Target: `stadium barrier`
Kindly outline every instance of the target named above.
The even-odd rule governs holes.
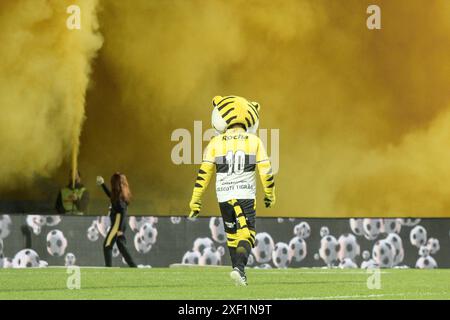
[[[314,267],[370,268],[376,266],[387,267],[432,268],[450,268],[450,219],[307,219],[259,218],[257,222],[257,238],[256,245],[249,260],[251,266],[257,268]],[[102,250],[103,241],[110,224],[108,216],[92,217],[54,216],[10,214],[0,216],[0,258],[0,267],[59,266],[75,264],[81,266],[104,266]],[[128,246],[137,263],[142,266],[163,267],[180,264],[211,265],[229,265],[230,261],[226,245],[226,239],[221,218],[199,218],[193,221],[183,217],[132,217],[128,218],[126,236]],[[113,266],[126,266],[115,247],[113,262]],[[29,237],[25,236],[28,229]]]

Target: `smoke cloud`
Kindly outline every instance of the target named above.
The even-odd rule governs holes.
[[[85,94],[89,83],[90,63],[102,43],[102,37],[97,33],[98,25],[96,14],[97,1],[85,0],[76,1],[46,0],[9,0],[0,2],[0,104],[1,108],[0,127],[0,144],[3,150],[0,160],[0,190],[7,191],[16,188],[20,192],[38,177],[47,177],[52,175],[64,161],[71,162],[76,169],[79,139],[85,115]],[[77,4],[81,10],[81,30],[68,30],[66,23],[69,15],[66,11],[69,5]]]
[[[110,176],[115,170],[127,173],[135,196],[131,213],[170,214],[187,214],[187,208],[197,170],[195,165],[174,166],[170,157],[174,142],[170,141],[172,131],[178,128],[193,129],[193,120],[203,120],[205,130],[210,127],[211,100],[214,95],[241,95],[261,104],[261,128],[280,128],[280,170],[276,178],[278,203],[275,209],[265,210],[259,200],[258,215],[263,216],[449,216],[450,177],[448,144],[450,137],[450,58],[450,5],[448,1],[365,1],[289,0],[278,2],[262,0],[162,1],[136,0],[131,2],[112,0],[101,2],[102,9],[99,13],[100,30],[106,41],[96,60],[92,80],[95,86],[87,95],[86,121],[81,136],[80,166],[88,186],[94,190],[94,175]],[[8,72],[2,72],[0,100],[10,114],[9,121],[2,118],[1,137],[9,150],[26,149],[1,159],[2,177],[29,176],[34,172],[50,172],[59,165],[74,126],[81,125],[83,114],[59,106],[71,100],[73,92],[65,90],[69,75],[81,70],[80,83],[87,84],[88,61],[98,47],[96,34],[84,29],[84,37],[78,39],[92,44],[91,50],[82,49],[73,59],[84,64],[80,67],[70,59],[73,48],[63,55],[53,45],[69,42],[51,27],[47,2],[41,1],[40,19],[30,13],[19,11],[21,19],[2,17],[0,34],[12,48],[1,52],[2,71],[7,60]],[[381,6],[382,30],[367,30],[367,8],[371,3]],[[204,200],[204,215],[219,214],[212,183]],[[29,36],[26,31],[35,24],[39,25],[39,36],[48,35],[50,40],[42,42]],[[5,140],[5,132],[28,126],[33,130],[21,130],[11,138]],[[31,1],[10,2],[4,8],[20,10],[15,3],[31,3]],[[13,37],[7,30],[27,30]],[[22,164],[13,157],[29,159]],[[19,57],[23,64],[14,63]]]

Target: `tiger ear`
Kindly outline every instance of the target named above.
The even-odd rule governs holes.
[[[260,111],[260,104],[257,102],[252,101],[251,104],[255,107],[258,112]]]
[[[222,100],[222,96],[215,96],[212,101],[213,107],[216,107],[218,103]]]

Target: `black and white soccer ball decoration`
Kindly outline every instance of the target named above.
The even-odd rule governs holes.
[[[357,264],[351,259],[350,258],[346,258],[339,263],[339,268],[344,269],[353,269],[358,268]]]
[[[150,221],[149,220],[147,217],[143,217],[131,216],[130,218],[129,216],[128,222],[130,227],[133,232],[139,232],[140,229],[142,225]]]
[[[214,242],[208,237],[201,237],[203,238],[198,238],[194,241],[192,250],[195,251],[199,252],[202,255],[205,250],[205,249],[210,248],[214,246]]]
[[[415,267],[419,269],[433,269],[438,267],[436,260],[430,255],[430,251],[427,246],[422,246],[419,250],[419,254],[420,256],[416,262],[416,263]]]
[[[371,260],[371,255],[369,251],[365,250],[362,254],[361,257],[362,255],[363,260],[360,267],[362,268],[360,269],[372,269],[379,268],[378,264],[372,259]]]
[[[311,234],[311,230],[310,225],[306,222],[304,221],[294,226],[294,232],[293,230],[294,235],[298,237],[303,239],[307,239],[310,235]]]
[[[363,221],[364,237],[369,240],[374,240],[377,238],[381,231],[382,223],[382,219],[366,218]]]
[[[290,240],[290,241],[288,245],[289,247],[289,262],[300,262],[306,257],[307,253],[307,248],[306,241],[303,239],[299,237],[295,237]]]
[[[99,238],[100,233],[99,232],[96,225],[96,221],[94,221],[91,226],[87,229],[87,237],[89,241],[94,242],[98,240]]]
[[[227,239],[226,234],[224,230],[224,226],[222,218],[216,217],[212,217],[210,220],[209,224],[209,228],[211,233],[211,236],[213,240],[219,243],[225,243]]]
[[[320,232],[319,233],[321,238],[322,238],[329,235],[330,233],[329,228],[327,226],[323,226],[320,228]]]
[[[331,235],[327,235],[321,239],[319,251],[319,256],[329,268],[335,264],[336,264],[338,257],[338,253],[340,249],[339,243],[335,237]]]
[[[40,260],[39,256],[34,250],[30,249],[23,249],[16,254],[12,261],[13,268],[30,268],[34,267],[35,268],[40,266]]]
[[[65,257],[65,264],[66,268],[68,266],[74,266],[76,262],[76,258],[74,254],[72,253],[67,253]]]
[[[135,232],[139,232],[141,228],[144,224],[149,223],[153,225],[157,223],[158,221],[158,219],[153,217],[146,216],[142,217],[131,216],[129,219],[129,225],[132,231]]]
[[[180,224],[181,220],[181,217],[177,216],[172,216],[170,219],[171,223],[177,225],[175,224]]]
[[[201,254],[197,251],[187,251],[182,258],[182,264],[189,264],[198,265],[200,260]]]
[[[418,253],[420,257],[421,256],[424,257],[430,255],[430,251],[428,247],[426,246],[421,246],[419,249]]]
[[[48,233],[46,238],[47,242],[47,250],[50,255],[60,257],[58,256],[63,256],[67,247],[67,240],[64,235],[62,231],[58,230],[54,229],[56,230],[53,230]]]
[[[352,218],[349,220],[351,231],[352,229],[353,234],[360,236],[364,235],[364,227],[363,220],[365,219],[359,218]]]
[[[376,269],[380,268],[378,264],[372,259],[370,259],[366,261],[362,261],[361,265],[361,269]]]
[[[394,258],[393,265],[396,266],[403,262],[404,257],[405,253],[404,252],[403,243],[401,237],[396,233],[389,233],[385,240],[389,242],[392,246],[394,249]]]
[[[158,217],[152,216],[148,216],[150,217],[146,217],[148,218],[148,222],[153,225],[155,226],[158,223],[159,219]]]
[[[410,232],[410,240],[411,244],[419,248],[427,243],[427,232],[425,228],[419,225],[416,225]]]
[[[407,227],[413,227],[419,224],[421,220],[420,218],[416,219],[408,218],[400,218],[402,219],[398,219],[401,225]]]
[[[382,219],[382,222],[381,233],[387,233],[385,234],[394,233],[400,233],[401,227],[402,225],[400,220],[398,219],[392,219],[388,218],[386,219]]]
[[[13,268],[13,259],[6,257],[5,258],[4,256],[2,264],[3,263],[2,267],[5,268]]]
[[[379,268],[379,267],[373,259],[371,259],[371,255],[369,251],[365,250],[362,254],[361,257],[362,255],[363,260],[361,264],[361,269],[372,269]]]
[[[4,239],[8,237],[10,233],[12,224],[11,219],[9,215],[0,215],[0,239]]]
[[[360,255],[360,247],[356,239],[355,235],[347,233],[342,235],[341,235],[338,240],[339,245],[338,258],[341,262],[345,260],[344,259],[348,258],[354,261],[356,257]]]
[[[371,256],[369,251],[368,250],[364,250],[361,255],[362,259],[365,260],[369,260]]]
[[[135,234],[134,241],[135,249],[140,253],[144,254],[149,252],[154,244],[156,243],[157,239],[158,232],[155,225],[149,222],[145,222],[147,223],[141,224],[139,231]]]
[[[140,232],[143,241],[152,245],[156,244],[158,232],[156,228],[153,224],[149,223],[145,223],[140,229],[139,234]]]
[[[53,227],[59,224],[62,220],[60,216],[58,215],[48,215],[46,216],[45,217],[45,225],[49,227]]]
[[[45,216],[39,215],[27,215],[26,220],[27,225],[30,227],[35,235],[39,235],[41,232],[43,226],[45,226],[46,221]]]
[[[274,249],[272,253],[272,261],[275,267],[280,268],[287,268],[289,264],[289,248],[288,244],[282,242],[278,242],[277,244],[276,242]]]
[[[253,247],[252,251],[253,255],[254,255],[255,259],[258,264],[262,264],[270,262],[272,258],[272,253],[274,249],[274,242],[271,236],[266,232],[256,233],[254,249]]]
[[[440,244],[438,239],[434,238],[429,238],[427,244],[427,248],[428,248],[431,255],[433,255],[437,253],[440,249]]]
[[[152,244],[144,240],[142,234],[139,232],[135,234],[134,239],[134,244],[136,251],[142,254],[148,253],[151,249],[152,248]]]
[[[112,250],[112,257],[117,258],[120,254],[120,252],[117,245],[117,243],[118,242],[114,243]]]
[[[376,263],[378,265],[382,268],[392,268],[394,265],[395,249],[391,243],[385,239],[376,242],[372,250],[372,255],[373,259]]]
[[[223,254],[223,251],[217,250],[213,247],[208,247],[203,250],[202,256],[201,254],[199,261],[199,265],[205,266],[212,265],[220,265],[221,263],[221,258]]]

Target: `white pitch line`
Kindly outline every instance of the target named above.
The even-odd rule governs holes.
[[[396,297],[400,296],[404,297],[409,296],[421,296],[444,295],[448,295],[450,298],[450,293],[444,292],[446,293],[421,292],[423,293],[394,293],[380,294],[358,295],[352,295],[320,296],[312,297],[290,298],[280,298],[275,300],[317,300],[350,299],[376,298],[389,297]]]
[[[337,272],[325,271],[321,272],[307,271],[286,272],[281,271],[277,271],[278,274],[283,274],[287,275],[290,274],[294,275],[303,274],[311,274],[320,275],[324,274],[345,275],[366,275],[366,276],[370,273],[364,272],[366,271],[360,272]],[[274,272],[260,271],[258,271],[258,274],[274,274]],[[380,274],[391,274],[392,272],[385,271],[381,271]]]
[[[278,272],[258,272],[254,275],[292,275],[292,276],[308,274],[321,276],[319,275],[330,274],[338,276],[351,275],[356,275],[367,276],[367,273],[363,272],[346,272],[342,273],[334,272],[319,272],[321,273],[313,272]],[[156,271],[151,268],[140,268],[136,270],[144,270],[149,272],[151,271],[155,271],[155,274],[162,274],[166,273],[175,275],[178,274],[187,274],[183,271],[170,271],[160,270],[160,269]],[[101,270],[104,268],[88,267],[82,267],[80,271],[82,272],[85,269],[90,269],[89,274],[95,274],[99,273],[106,274]],[[43,270],[39,268],[26,268],[21,269],[12,269],[15,270],[27,270],[29,271],[39,269],[39,274],[53,273],[55,271],[49,270]],[[121,269],[125,271],[117,271],[122,268],[105,268],[105,270],[108,270],[107,274],[118,273],[123,274],[127,272],[123,269]],[[3,274],[17,274],[17,271],[12,271],[2,270],[0,273]],[[380,272],[380,274],[392,274],[389,272],[384,272]],[[58,268],[58,269],[62,270],[66,269],[66,267]]]
[[[92,274],[95,273],[99,273],[103,271],[110,271],[107,273],[124,273],[128,271],[143,270],[151,271],[155,271],[155,273],[160,273],[181,274],[185,273],[179,267],[177,271],[172,271],[175,269],[163,268],[141,268],[133,269],[129,268],[111,267],[80,267],[81,271],[86,270],[93,270],[88,273]],[[272,275],[276,274],[289,275],[308,274],[321,275],[325,274],[342,275],[367,275],[368,273],[364,271],[358,272],[350,272],[328,271],[321,271],[317,272],[313,271],[297,271],[299,270],[287,271],[274,269],[270,271],[265,271],[254,269],[248,269],[252,271],[256,271],[255,274],[262,275],[268,274]],[[39,273],[50,273],[55,270],[63,270],[69,268],[64,266],[59,267],[41,268],[38,267],[34,268],[7,268],[0,270],[0,272],[4,274],[9,273],[15,273],[19,270],[30,271],[35,271],[39,270]],[[212,267],[210,270],[215,272],[220,270],[223,271],[227,268],[218,268],[214,271]],[[380,271],[381,274],[390,274],[393,272],[385,271]],[[186,270],[194,270],[193,268],[187,267]]]

